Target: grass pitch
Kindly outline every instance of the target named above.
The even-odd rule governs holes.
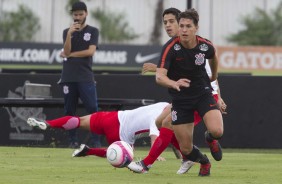
[[[56,148],[41,148],[19,147],[0,147],[0,183],[18,184],[65,184],[69,183],[88,184],[109,184],[113,183],[118,184],[129,184],[134,183],[139,184],[177,184],[181,183],[200,184],[241,184],[245,183],[252,184],[282,184],[282,150],[255,150],[223,149],[224,153],[223,160],[219,162],[213,160],[207,149],[201,149],[210,159],[212,163],[211,176],[207,177],[198,177],[199,164],[194,165],[189,172],[183,175],[177,175],[176,172],[180,165],[180,160],[177,160],[170,149],[169,149],[161,155],[168,160],[164,162],[156,162],[147,174],[138,174],[130,172],[128,169],[124,168],[117,169],[109,165],[106,159],[93,156],[78,158],[71,158],[72,149]],[[137,159],[145,156],[148,152],[148,148],[136,148],[135,157]]]

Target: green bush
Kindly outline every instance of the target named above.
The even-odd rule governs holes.
[[[125,15],[121,13],[116,13],[108,12],[106,13],[99,9],[95,10],[97,11],[92,12],[92,16],[97,20],[99,21],[100,25],[100,34],[103,42],[106,43],[115,43],[133,39],[138,37],[138,35],[134,33],[134,31],[130,28],[128,23],[125,21]]]
[[[1,16],[2,18],[0,21],[0,41],[7,41],[5,42],[14,41],[29,41],[33,40],[34,36],[38,30],[40,30],[39,18],[35,16],[31,10],[27,7],[23,5],[20,5],[18,11],[16,12],[3,12]]]
[[[242,22],[245,28],[245,29],[242,30],[235,34],[230,35],[227,39],[230,42],[237,43],[235,44],[242,45],[251,45],[274,46],[281,46],[282,44],[282,33],[281,35],[282,29],[282,1],[277,7],[275,10],[270,11],[270,13],[268,13],[261,9],[257,8],[254,13],[253,15],[248,15],[244,17],[242,17]]]

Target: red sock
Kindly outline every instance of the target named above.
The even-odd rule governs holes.
[[[90,148],[86,154],[89,155],[94,155],[100,157],[106,157],[106,154],[107,148]]]
[[[171,141],[171,139],[173,135],[173,131],[167,128],[161,128],[160,130],[160,134],[155,141],[150,150],[148,155],[143,161],[146,166],[151,165],[155,162],[160,155],[167,147]]]
[[[65,116],[57,119],[51,120],[46,120],[46,122],[51,126],[49,127],[56,128],[62,128],[66,130],[74,129],[79,127],[80,125],[80,121],[79,117],[71,116]]]

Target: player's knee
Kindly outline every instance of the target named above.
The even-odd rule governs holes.
[[[82,116],[84,117],[80,117],[79,120],[79,127],[83,129],[89,129],[90,127],[90,116]]]

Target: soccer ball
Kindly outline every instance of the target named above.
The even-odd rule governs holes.
[[[133,148],[127,143],[123,141],[117,141],[113,143],[108,147],[106,155],[107,157],[108,162],[113,166],[119,168],[125,167],[129,165],[133,159],[134,154],[133,153]]]

